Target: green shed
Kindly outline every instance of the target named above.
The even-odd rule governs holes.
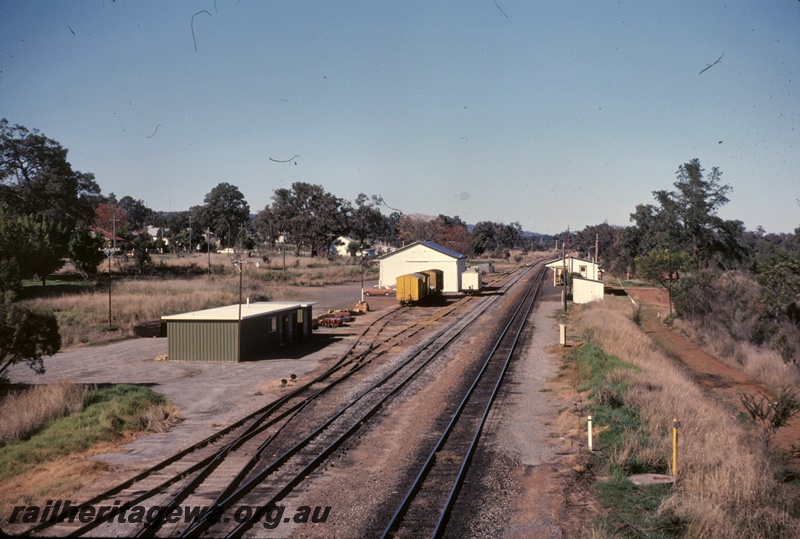
[[[258,302],[239,305],[234,305],[162,317],[167,326],[168,358],[174,361],[204,361],[233,362],[259,359],[274,355],[280,347],[298,341],[311,338],[312,332],[312,303]],[[241,346],[238,340],[241,335]]]

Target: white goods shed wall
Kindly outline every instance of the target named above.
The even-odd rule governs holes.
[[[604,292],[604,283],[601,281],[585,279],[575,277],[573,280],[573,288],[572,292],[573,298],[573,303],[578,304],[589,303],[594,301],[603,300]]]
[[[394,285],[398,276],[431,269],[437,269],[443,271],[443,292],[457,292],[461,290],[461,274],[466,268],[466,258],[454,258],[423,245],[417,245],[407,250],[402,250],[392,254],[380,260],[380,276],[379,281],[381,285]]]

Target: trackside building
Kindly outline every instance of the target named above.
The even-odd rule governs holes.
[[[197,361],[232,362],[254,360],[276,355],[280,348],[294,342],[312,338],[312,307],[314,303],[259,302],[241,305],[241,324],[239,317],[240,308],[239,304],[181,314],[161,317],[167,324],[168,356],[170,361]]]
[[[435,269],[443,271],[443,279],[442,292],[459,292],[461,288],[461,277],[466,268],[467,256],[430,241],[418,241],[378,258],[380,265],[380,274],[379,281],[381,285],[394,285],[398,276]]]

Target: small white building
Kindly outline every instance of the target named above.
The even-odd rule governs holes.
[[[349,237],[339,236],[333,243],[330,248],[332,252],[339,256],[346,257],[352,256],[351,248],[350,246],[357,243],[355,239]]]
[[[380,270],[379,285],[395,285],[397,277],[408,274],[433,269],[441,270],[443,274],[443,292],[459,292],[461,288],[461,276],[466,268],[467,256],[430,241],[419,241],[377,258],[380,264]]]
[[[482,273],[475,268],[471,268],[462,273],[462,288],[465,293],[478,294],[482,289]]]
[[[554,279],[553,284],[557,286],[563,284],[562,273],[566,267],[567,275],[578,274],[583,278],[598,281],[602,280],[602,271],[597,263],[587,260],[577,258],[568,255],[567,257],[558,259],[546,264],[546,267],[553,270]]]

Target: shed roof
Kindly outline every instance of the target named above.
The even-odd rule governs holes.
[[[386,259],[410,249],[418,245],[420,245],[436,251],[445,255],[456,259],[467,258],[466,256],[460,253],[442,246],[431,241],[418,241],[386,254],[378,257],[379,260]]]
[[[569,256],[566,257],[562,257],[554,260],[546,264],[546,267],[551,268],[556,267],[560,267],[565,263],[565,258],[574,262],[584,262],[590,264],[597,264],[590,260],[582,259],[577,257]]]
[[[163,316],[161,320],[170,321],[236,321],[239,317],[239,303],[221,307],[167,316]],[[287,302],[255,302],[257,303],[241,304],[241,315],[242,319],[272,314],[311,306],[315,304],[314,302],[297,303]]]

